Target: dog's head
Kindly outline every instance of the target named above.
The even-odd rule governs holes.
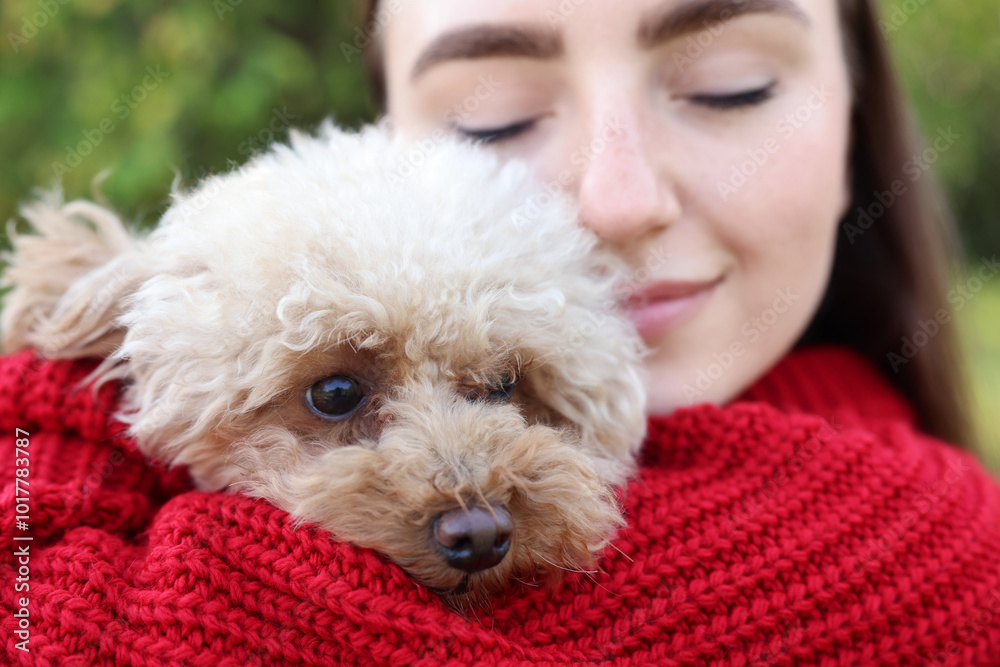
[[[628,322],[616,310],[613,286],[621,268],[580,225],[569,203],[531,180],[522,166],[500,163],[485,152],[447,139],[404,145],[378,127],[350,134],[325,126],[316,138],[297,135],[232,173],[207,179],[191,192],[179,193],[157,229],[139,245],[143,275],[125,297],[117,322],[125,336],[111,357],[127,380],[125,417],[144,452],[166,462],[186,465],[204,489],[232,488],[267,500],[347,541],[380,551],[432,588],[456,594],[500,589],[512,578],[587,566],[623,522],[614,489],[628,479],[645,426],[640,343]]]

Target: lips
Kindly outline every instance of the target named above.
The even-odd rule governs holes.
[[[636,326],[639,333],[643,338],[652,338],[662,335],[684,323],[700,310],[709,299],[722,278],[706,281],[661,281],[633,291],[624,302],[627,314]]]

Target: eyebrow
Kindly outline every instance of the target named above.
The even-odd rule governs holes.
[[[487,24],[469,26],[444,33],[436,38],[422,52],[411,71],[411,80],[415,80],[432,67],[451,61],[481,59],[499,57],[515,57],[549,60],[560,57],[565,52],[561,34],[555,31],[531,25],[506,24],[502,25]],[[806,26],[810,24],[809,19],[793,0],[689,0],[677,6],[672,4],[660,10],[655,10],[640,21],[637,39],[641,48],[648,49],[693,32],[697,32],[746,14],[759,13],[779,14],[795,19]]]
[[[423,51],[413,67],[411,79],[415,79],[431,67],[448,61],[478,59],[497,57],[521,57],[545,60],[557,58],[563,54],[563,44],[561,36],[556,32],[532,26],[512,25],[480,25],[455,30],[439,36]]]
[[[673,6],[654,11],[640,22],[638,41],[641,47],[648,49],[688,34],[698,32],[733,19],[739,16],[754,13],[766,13],[782,15],[794,19],[808,27],[810,22],[807,16],[793,0],[691,0],[678,6]]]

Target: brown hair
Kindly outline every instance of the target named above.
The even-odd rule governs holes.
[[[968,388],[959,340],[954,324],[942,324],[937,320],[942,311],[951,312],[946,302],[952,273],[963,271],[958,236],[934,173],[922,173],[917,180],[903,177],[906,164],[924,148],[908,112],[871,0],[838,0],[844,47],[854,91],[852,166],[852,203],[840,226],[832,275],[818,312],[797,346],[835,342],[855,349],[881,369],[890,382],[910,400],[925,433],[974,450],[976,437],[968,414]],[[381,51],[374,39],[365,53],[371,91],[375,103],[384,109],[386,90]],[[367,24],[374,20],[378,0],[358,0]]]
[[[957,230],[945,204],[940,185],[932,172],[922,173],[915,182],[905,167],[924,147],[906,106],[871,0],[838,0],[844,41],[854,89],[852,166],[852,203],[840,226],[833,272],[821,306],[799,345],[827,342],[846,344],[870,359],[913,404],[923,430],[946,441],[975,450],[976,439],[968,411],[968,386],[959,339],[954,323],[942,325],[936,318],[942,310],[952,317],[947,298],[952,276],[963,271]]]

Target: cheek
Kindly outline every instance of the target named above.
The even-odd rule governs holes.
[[[798,263],[812,261],[808,254],[822,251],[832,244],[840,214],[840,202],[843,189],[843,164],[839,159],[839,152],[824,137],[812,142],[804,141],[787,146],[783,152],[775,155],[770,169],[762,171],[753,195],[743,202],[747,225],[730,230],[731,237],[747,261],[781,259],[785,262]]]
[[[758,166],[749,152],[764,148],[766,140],[780,136],[780,126],[774,121],[763,132],[752,132],[738,142],[739,148],[725,146],[725,157],[701,163],[706,167],[698,176],[700,209],[697,216],[721,253],[728,257],[727,281],[712,307],[686,330],[677,332],[655,361],[653,372],[659,383],[652,388],[651,401],[656,412],[701,401],[724,402],[736,396],[792,347],[810,322],[826,288],[833,259],[842,204],[847,146],[847,104],[815,115],[811,126],[805,124],[779,143]],[[734,166],[747,172],[737,192],[724,199],[718,190],[718,182],[732,178]],[[722,372],[712,374],[736,344],[738,354]]]
[[[728,249],[738,270],[750,281],[748,287],[765,292],[748,301],[753,304],[776,289],[808,285],[820,292],[825,285],[816,285],[817,278],[825,278],[833,255],[845,189],[848,134],[848,104],[829,101],[816,110],[805,114],[806,105],[787,108],[772,127],[773,133],[743,149],[743,158],[735,167],[738,175],[745,177],[745,183],[725,201],[716,193],[711,219],[715,221],[717,237]],[[732,182],[741,182],[733,172],[733,162],[717,176]]]

